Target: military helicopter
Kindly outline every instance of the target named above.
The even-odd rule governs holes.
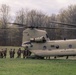
[[[54,58],[63,56],[67,56],[66,57],[67,60],[69,56],[75,56],[76,54],[76,39],[68,40],[50,40],[48,36],[46,31],[44,30],[39,30],[42,28],[43,29],[61,29],[59,28],[64,29],[76,29],[76,28],[66,28],[62,27],[64,28],[58,27],[55,28],[51,27],[52,28],[46,27],[41,27],[27,26],[29,27],[24,27],[26,28],[23,32],[22,47],[27,48],[28,48],[29,51],[33,53],[35,58],[39,58],[44,59],[44,57],[48,57],[53,56]],[[72,24],[67,24],[56,22],[50,22],[53,23],[60,24],[70,26],[76,27],[74,24],[70,25]],[[16,23],[12,23],[12,24],[21,25],[21,24]],[[40,29],[38,29],[39,27]]]

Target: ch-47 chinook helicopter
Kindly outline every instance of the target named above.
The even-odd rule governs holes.
[[[45,30],[41,30],[37,28],[49,29],[60,29],[58,27],[56,28],[43,27],[39,27],[35,28],[37,27],[31,26],[30,27],[26,27],[26,28],[23,32],[23,36],[22,45],[24,48],[28,48],[28,50],[32,52],[35,56],[36,58],[40,58],[44,59],[42,58],[47,57],[54,56],[55,59],[57,56],[66,56],[66,59],[68,59],[68,56],[75,56],[76,54],[76,39],[66,40],[50,40],[48,36],[46,31]],[[65,25],[70,26],[76,27],[73,23],[73,25],[69,24],[60,23],[52,22],[53,23]],[[76,29],[76,28],[63,28],[59,27],[62,29]],[[14,23],[13,24],[19,25],[21,24]]]

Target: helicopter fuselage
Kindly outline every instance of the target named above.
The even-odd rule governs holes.
[[[61,40],[51,41],[47,41],[43,43],[42,42],[40,43],[38,42],[34,43],[36,42],[32,43],[32,42],[29,44],[27,44],[28,47],[31,52],[38,56],[44,57],[51,56],[75,56],[76,54],[76,40],[74,39],[72,40]]]
[[[26,29],[25,31],[24,29],[23,36],[23,41],[22,45],[25,49],[27,46],[29,50],[36,55],[39,56],[43,57],[48,56],[71,56],[76,55],[76,39],[66,40],[53,40],[51,41],[47,36],[47,35],[46,31],[42,30],[34,29]]]
[[[33,50],[33,47],[31,51],[34,53],[35,53],[35,55],[41,56],[45,57],[43,56],[75,56],[76,54],[76,40],[58,40],[56,41],[47,41],[46,43],[42,44],[39,43],[39,47],[38,48],[38,44],[33,44],[34,48]],[[36,49],[35,50],[35,48],[36,48]]]
[[[61,40],[51,41],[47,41],[43,43],[38,43],[40,42],[36,43],[31,43],[29,48],[32,50],[40,50],[38,49],[43,50],[51,50],[56,49],[54,50],[58,49],[56,50],[61,49],[75,49],[76,47],[76,40],[72,39],[74,40]]]

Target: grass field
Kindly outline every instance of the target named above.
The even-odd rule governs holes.
[[[44,60],[30,59],[25,59],[21,58],[17,59],[19,58],[10,59],[8,54],[7,58],[0,59],[0,75],[76,75],[76,59],[72,60],[72,59],[65,60],[67,59],[56,59]],[[10,49],[10,47],[7,48]],[[16,48],[17,50],[17,47]]]

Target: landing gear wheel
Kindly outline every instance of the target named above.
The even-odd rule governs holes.
[[[66,59],[68,59],[68,56],[66,56]]]
[[[53,58],[56,59],[56,56]]]
[[[44,57],[39,56],[35,56],[36,59],[44,59]]]

